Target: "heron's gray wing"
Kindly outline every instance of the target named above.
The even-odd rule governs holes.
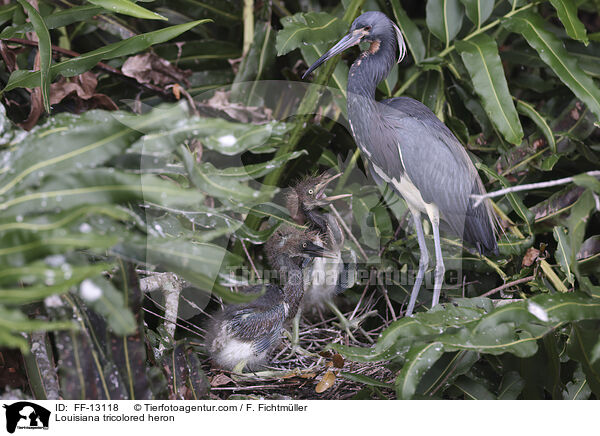
[[[266,293],[254,301],[247,304],[227,307],[224,315],[227,320],[228,328],[232,335],[241,340],[255,342],[259,348],[263,346],[259,344],[266,338],[273,335],[278,336],[287,314],[283,296],[283,291],[278,286],[272,285],[267,285]],[[260,292],[259,288],[254,292]],[[262,288],[262,285],[257,286]]]
[[[484,203],[476,207],[471,195],[485,192],[478,174],[465,149],[447,127],[435,115],[429,108],[416,100],[404,97],[382,101],[382,112],[387,128],[393,128],[396,133],[398,151],[403,169],[417,188],[426,203],[434,203],[439,209],[443,218],[459,236],[472,243],[482,245],[481,249],[494,250],[496,246],[489,207]]]

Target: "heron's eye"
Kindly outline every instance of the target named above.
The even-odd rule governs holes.
[[[306,248],[307,247],[307,243],[305,241],[302,245],[302,248]]]
[[[314,191],[313,189],[309,189],[308,192],[309,195],[313,195]]]
[[[371,31],[371,26],[365,26],[364,29],[366,31]]]

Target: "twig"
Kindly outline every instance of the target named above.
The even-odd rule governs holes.
[[[365,261],[369,259],[361,246],[350,230],[345,222],[333,204],[329,206],[334,213],[338,221],[339,221],[351,240],[356,244],[359,250]]]
[[[502,291],[506,289],[519,284],[526,283],[531,281],[536,277],[534,275],[523,278],[510,282],[498,287],[491,290],[479,296],[482,297],[487,297],[497,292]]]
[[[35,360],[41,381],[47,400],[56,400],[60,399],[59,390],[59,383],[57,373],[46,346],[46,332],[32,332],[29,336],[31,347],[31,352]]]
[[[247,249],[243,240],[241,238],[240,240],[241,244],[246,255],[252,268],[258,279],[261,279],[261,277],[258,271],[255,266],[253,261]]]
[[[148,292],[156,290],[162,290],[165,300],[165,305],[164,326],[166,333],[165,341],[169,342],[173,340],[177,322],[178,315],[179,297],[183,288],[183,284],[174,273],[159,273],[140,280],[140,288],[142,292]],[[157,353],[162,354],[165,349],[164,343],[162,340]]]
[[[476,199],[475,207],[479,205],[484,199],[500,196],[508,193],[529,190],[545,188],[574,182],[574,177],[568,177],[551,181],[527,184],[515,186],[488,193],[481,195],[471,195],[472,198]],[[600,177],[600,171],[590,171],[583,174],[585,174],[594,177]]]

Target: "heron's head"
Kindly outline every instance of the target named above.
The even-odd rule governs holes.
[[[274,233],[267,243],[266,248],[268,257],[273,260],[281,256],[286,256],[296,260],[319,257],[335,258],[335,254],[326,249],[321,246],[315,244],[313,241],[317,240],[318,233],[289,226],[280,226]]]
[[[398,63],[402,60],[406,53],[406,46],[401,32],[394,22],[381,12],[375,11],[370,11],[362,14],[351,25],[350,32],[320,58],[304,73],[303,78],[305,77],[329,59],[351,47],[356,45],[364,41],[371,43],[368,52],[373,54],[379,51],[381,44],[397,47],[399,54]]]
[[[328,204],[336,200],[352,196],[349,194],[344,194],[333,196],[327,196],[325,192],[330,183],[340,177],[341,173],[333,175],[327,172],[317,176],[310,176],[302,180],[290,189],[288,195],[286,204],[291,215],[295,217],[302,211],[309,211]]]

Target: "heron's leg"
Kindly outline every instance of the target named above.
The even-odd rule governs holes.
[[[411,211],[415,228],[417,234],[417,238],[420,250],[420,257],[417,275],[411,293],[409,302],[405,316],[411,316],[413,312],[418,294],[422,284],[426,269],[428,268],[429,262],[429,256],[425,240],[424,235],[420,212],[411,209]]]
[[[445,268],[442,254],[440,237],[439,234],[439,217],[435,216],[431,220],[433,232],[435,248],[436,259],[436,263],[434,285],[434,289],[432,301],[432,307],[436,306],[439,302],[443,280],[444,278]]]

